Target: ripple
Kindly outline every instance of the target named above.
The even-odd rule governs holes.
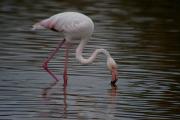
[[[106,119],[111,120],[121,119],[125,120],[144,119],[159,119],[167,120],[180,118],[179,113],[179,93],[180,87],[179,77],[180,69],[179,57],[180,53],[179,40],[179,27],[178,29],[179,20],[177,16],[178,10],[177,3],[165,1],[152,2],[151,0],[147,2],[143,2],[119,0],[109,1],[104,0],[101,2],[85,0],[77,2],[67,1],[20,1],[22,2],[11,0],[12,1],[2,0],[0,7],[1,16],[0,45],[0,111],[0,119],[7,120],[13,119],[17,120],[22,119],[30,120],[34,119],[38,120],[61,119]],[[85,13],[91,17],[95,23],[95,31],[91,39],[88,43],[83,53],[85,57],[89,57],[94,50],[98,48],[103,48],[109,51],[118,64],[119,79],[117,83],[117,87],[110,87],[111,76],[106,67],[106,59],[104,55],[99,55],[95,62],[90,65],[81,65],[75,58],[75,50],[77,43],[70,50],[68,69],[68,84],[67,89],[63,87],[64,50],[65,49],[61,49],[49,64],[49,68],[60,78],[60,82],[55,82],[41,67],[43,61],[56,46],[62,36],[49,30],[32,32],[31,25],[38,21],[56,13],[60,11],[69,11],[67,10],[79,11]]]

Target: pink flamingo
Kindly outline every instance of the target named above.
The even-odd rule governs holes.
[[[76,58],[80,63],[84,64],[88,64],[93,62],[98,54],[101,53],[105,54],[107,58],[107,66],[110,71],[112,75],[111,85],[112,84],[114,86],[117,80],[117,65],[116,63],[107,50],[103,49],[96,49],[88,59],[87,59],[82,56],[83,50],[85,46],[90,38],[94,30],[94,24],[92,20],[87,16],[83,14],[76,12],[64,12],[62,13],[56,14],[33,25],[33,30],[38,29],[46,29],[44,28],[50,29],[54,31],[63,33],[64,37],[64,40],[58,44],[57,48],[56,48],[44,62],[43,64],[43,68],[57,81],[59,80],[48,67],[48,64],[49,62],[62,46],[65,45],[66,50],[65,53],[64,75],[64,86],[67,86],[67,71],[68,53],[69,45],[72,41],[77,39],[81,40],[80,43],[76,49]]]

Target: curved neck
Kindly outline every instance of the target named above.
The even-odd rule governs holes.
[[[80,61],[80,63],[84,64],[88,64],[93,62],[98,54],[101,53],[105,54],[107,58],[111,57],[108,51],[104,49],[97,49],[93,52],[89,58],[87,58],[87,59],[82,56],[82,53],[84,48],[87,43],[89,38],[84,38],[86,39],[82,39],[80,43],[76,49],[76,59]]]

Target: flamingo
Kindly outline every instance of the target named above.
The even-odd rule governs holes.
[[[107,67],[112,75],[111,85],[115,85],[116,82],[118,77],[117,74],[117,65],[115,61],[111,56],[109,52],[105,49],[97,49],[93,52],[89,58],[84,58],[82,54],[83,54],[83,50],[85,46],[90,38],[94,30],[94,24],[92,20],[87,16],[81,13],[75,12],[62,12],[64,13],[59,13],[52,16],[48,18],[34,24],[32,29],[34,30],[39,29],[49,29],[58,32],[62,33],[64,35],[63,39],[58,45],[54,51],[48,56],[43,63],[42,67],[57,81],[59,81],[59,80],[53,72],[48,68],[48,64],[51,59],[52,59],[62,46],[65,46],[66,50],[65,51],[65,57],[64,72],[63,76],[64,80],[64,86],[67,86],[67,72],[68,54],[68,50],[72,41],[79,39],[80,41],[80,43],[76,49],[76,53],[75,55],[77,60],[82,64],[89,64],[93,62],[98,54],[101,53],[103,53],[107,58]]]

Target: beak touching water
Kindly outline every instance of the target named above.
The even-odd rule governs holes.
[[[111,72],[112,76],[111,86],[112,84],[114,87],[118,79],[118,73],[116,68],[112,68]]]

